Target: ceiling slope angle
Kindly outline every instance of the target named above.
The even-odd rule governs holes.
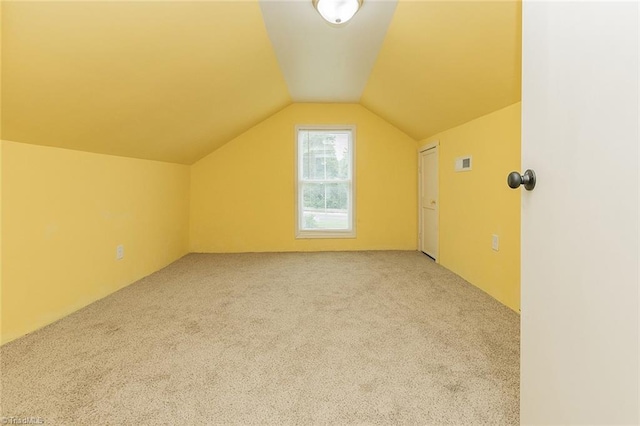
[[[404,131],[415,139],[420,140],[520,101],[521,61],[521,2],[508,0],[496,1],[416,1],[404,0],[399,2],[379,55],[361,99],[361,104]]]
[[[2,25],[2,138],[6,140],[123,156],[189,164],[194,162],[291,103],[288,91],[264,25],[258,1],[155,2],[3,2]]]
[[[338,26],[327,23],[314,7],[311,0],[259,0],[266,27],[293,102],[358,103],[381,47],[396,7],[397,0],[365,0],[363,6],[349,22]]]

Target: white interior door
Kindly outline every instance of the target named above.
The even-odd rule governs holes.
[[[420,232],[420,250],[434,259],[438,259],[438,214],[439,210],[438,201],[438,147],[435,146],[420,152],[420,219],[421,223]]]
[[[584,2],[542,2],[524,1],[523,9],[522,167],[535,169],[538,181],[533,191],[522,190],[521,371],[521,420],[523,424],[638,424],[638,182],[638,3],[606,1]]]

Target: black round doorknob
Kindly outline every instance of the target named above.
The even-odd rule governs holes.
[[[520,173],[516,171],[510,173],[507,178],[507,182],[510,188],[517,189],[520,185],[524,186],[526,190],[534,190],[536,183],[536,176],[533,170],[530,169],[525,171],[524,175],[520,175]]]
[[[515,189],[517,189],[522,183],[522,177],[519,172],[515,171],[514,171],[509,174],[507,178],[507,182],[510,188]]]

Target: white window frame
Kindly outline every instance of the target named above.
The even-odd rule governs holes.
[[[324,125],[299,125],[295,126],[295,196],[295,239],[334,238],[356,238],[356,157],[355,153],[356,149],[356,125]],[[351,174],[351,183],[349,197],[349,229],[343,230],[312,230],[302,229],[302,194],[301,175],[302,165],[300,156],[299,135],[300,131],[349,131],[351,134],[350,146]]]

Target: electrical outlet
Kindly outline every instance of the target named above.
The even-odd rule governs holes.
[[[499,249],[499,236],[494,234],[492,236],[492,248],[494,251],[498,251]]]
[[[122,260],[124,257],[124,246],[122,245],[118,245],[116,248],[116,260]]]

